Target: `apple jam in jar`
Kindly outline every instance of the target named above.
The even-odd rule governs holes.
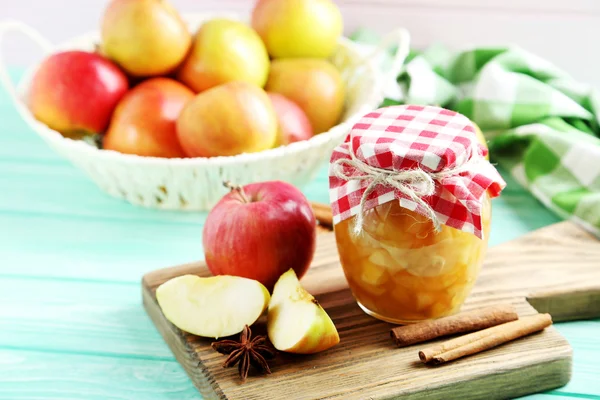
[[[359,306],[368,314],[388,322],[404,324],[451,315],[459,311],[477,279],[487,248],[491,219],[491,198],[498,196],[505,184],[495,169],[485,158],[488,149],[475,137],[473,124],[462,115],[436,107],[396,106],[380,109],[368,114],[354,126],[345,142],[333,151],[330,169],[330,192],[338,252],[348,284]]]
[[[362,232],[356,236],[353,231],[354,216],[335,225],[335,235],[341,262],[349,285],[356,299],[365,312],[388,322],[405,323],[446,316],[457,312],[471,291],[480,270],[486,251],[491,219],[491,202],[486,194],[482,211],[484,239],[480,239],[474,235],[445,225],[436,233],[432,222],[422,215],[401,207],[398,201],[390,201],[365,212]]]

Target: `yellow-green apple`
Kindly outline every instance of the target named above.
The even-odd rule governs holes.
[[[345,100],[345,88],[339,71],[329,62],[319,59],[280,59],[272,61],[268,80],[265,87],[267,91],[281,94],[293,101],[305,112],[308,117],[315,134],[323,133],[338,123],[343,112]]]
[[[170,78],[156,77],[147,80],[134,87],[121,100],[114,111],[109,128],[103,139],[103,149],[114,150],[123,153],[144,156],[172,158],[183,158],[185,154],[179,142],[176,131],[176,122],[184,106],[194,98],[194,93],[184,85]]]
[[[281,276],[275,285],[268,308],[267,324],[268,336],[275,348],[283,352],[302,354],[312,354],[326,350],[339,343],[340,339],[336,328],[330,317],[314,297],[303,288],[294,271],[290,269]]]
[[[66,136],[75,138],[83,134],[104,133],[108,125],[114,109],[119,101],[126,93],[129,85],[127,77],[115,64],[98,54],[81,51],[66,51],[53,54],[43,60],[33,76],[27,100],[29,108],[36,119]]]
[[[298,105],[281,94],[275,93],[268,93],[277,116],[278,124],[278,130],[276,146],[285,145],[295,142],[310,139],[313,135],[312,127],[306,114]]]
[[[269,69],[269,58],[265,46],[255,31],[247,25],[241,22],[222,18],[216,18],[203,23],[195,35],[191,50],[177,74],[178,80],[183,82],[197,92],[200,92],[221,84],[232,81],[244,81],[263,88],[267,78]]]
[[[301,277],[306,273],[314,256],[316,241],[316,220],[309,202],[302,192],[291,184],[281,181],[266,181],[249,184],[242,187],[230,185],[231,191],[222,198],[208,214],[203,230],[202,239],[207,266],[214,275],[233,275],[257,280],[271,290],[281,274],[291,268]]]
[[[156,291],[156,297],[159,305],[167,320],[180,329],[198,336],[217,338],[228,336],[241,332],[245,325],[252,325],[263,313],[267,308],[270,298],[268,290],[261,284],[254,280],[233,276],[200,277],[195,275],[183,275],[171,279],[159,286]]]
[[[198,94],[184,108],[177,121],[177,133],[182,147],[188,156],[195,157],[231,156],[243,153],[250,153],[262,151],[273,147],[277,137],[277,120],[275,112],[269,98],[263,89],[247,82],[233,81],[207,90]]]
[[[343,21],[339,8],[330,0],[259,0],[254,7],[252,14],[252,26],[258,33],[265,43],[269,54],[274,58],[311,57],[324,58],[331,56],[343,31]]]
[[[174,70],[184,59],[191,45],[191,35],[186,25],[171,4],[164,0],[112,0],[106,9],[101,22],[101,39],[100,52],[116,62],[131,75],[137,77],[144,77],[168,74]]]

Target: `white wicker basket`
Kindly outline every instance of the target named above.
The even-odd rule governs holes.
[[[164,209],[193,210],[209,210],[228,190],[221,184],[226,180],[239,184],[270,180],[283,180],[301,187],[313,179],[319,170],[329,158],[334,147],[344,139],[352,123],[363,114],[377,107],[383,99],[383,91],[386,80],[395,78],[408,52],[409,34],[404,30],[399,30],[389,37],[398,42],[398,50],[393,65],[388,74],[380,74],[374,58],[365,57],[358,47],[347,39],[341,38],[337,49],[331,61],[342,71],[347,83],[348,92],[345,112],[341,123],[324,133],[319,134],[308,140],[261,152],[227,157],[174,159],[168,159],[127,155],[113,151],[101,150],[85,142],[68,139],[34,119],[25,102],[30,81],[36,67],[31,67],[14,90],[3,62],[0,62],[0,80],[12,97],[18,111],[31,128],[55,151],[81,169],[106,193],[141,206]],[[0,25],[0,45],[4,34],[10,31],[23,33],[39,44],[46,54],[65,49],[93,50],[99,39],[99,32],[94,32],[75,38],[60,46],[53,46],[35,30],[19,22],[6,22]],[[183,15],[193,33],[204,20],[217,16],[240,18],[231,14]]]

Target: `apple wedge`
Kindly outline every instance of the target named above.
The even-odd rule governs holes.
[[[275,348],[284,352],[300,354],[310,354],[323,351],[339,343],[340,339],[336,327],[329,316],[313,296],[302,287],[293,269],[290,269],[281,276],[275,285],[268,309],[268,336]]]
[[[169,280],[158,287],[156,291],[156,296],[158,303],[167,319],[181,330],[200,336],[215,338],[225,337],[241,332],[245,325],[251,326],[266,309],[270,299],[269,292],[260,282],[242,277],[224,275],[202,278],[195,275],[183,275]]]

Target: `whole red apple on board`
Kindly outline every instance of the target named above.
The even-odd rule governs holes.
[[[28,106],[35,118],[50,128],[59,132],[66,136],[74,136],[80,134],[100,133],[104,132],[108,125],[113,111],[117,104],[127,91],[129,86],[127,77],[115,64],[98,54],[82,51],[67,51],[52,54],[42,62],[32,79],[28,99]]]
[[[136,86],[126,94],[116,107],[108,130],[105,135],[103,142],[103,149],[114,150],[122,153],[142,156],[172,158],[182,158],[186,156],[178,140],[176,129],[176,121],[185,105],[194,98],[194,93],[184,85],[170,78],[156,77],[145,81]]]
[[[310,204],[302,192],[293,185],[280,181],[267,181],[239,187],[231,186],[232,190],[221,199],[208,214],[203,231],[203,244],[207,266],[213,275],[233,275],[257,280],[271,291],[281,274],[292,268],[300,279],[305,274],[309,267],[314,255],[316,243],[316,220]]]
[[[306,114],[296,103],[282,95],[277,93],[267,93],[270,98],[278,120],[278,130],[276,146],[289,144],[295,142],[310,139],[313,135],[313,130],[310,122]]]

